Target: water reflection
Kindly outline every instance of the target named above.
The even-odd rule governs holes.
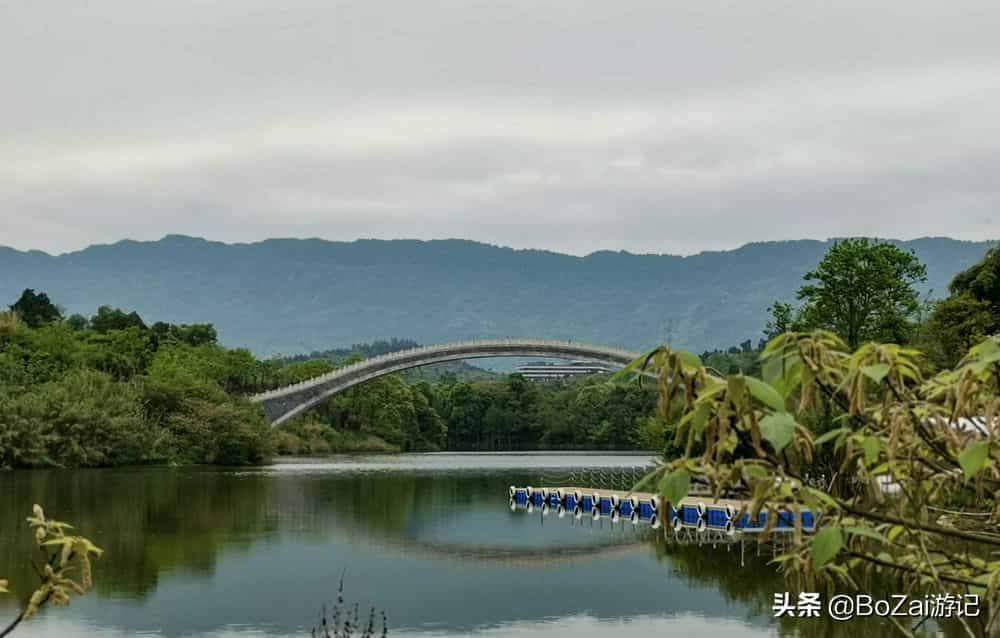
[[[107,550],[96,571],[97,594],[24,625],[21,636],[301,636],[334,592],[345,568],[348,598],[366,609],[372,604],[387,611],[393,636],[547,636],[648,635],[676,631],[685,635],[791,633],[838,635],[846,625],[773,625],[770,608],[773,593],[784,589],[768,557],[749,552],[742,570],[738,551],[676,545],[645,526],[511,512],[505,500],[509,484],[539,484],[540,476],[557,468],[645,466],[649,458],[565,455],[434,455],[291,462],[253,471],[153,468],[121,470],[23,472],[0,474],[0,518],[5,526],[0,552],[0,574],[8,575],[16,587],[32,582],[32,571],[22,558],[32,542],[26,526],[8,523],[22,520],[34,502],[43,503],[52,515],[72,521]],[[12,614],[11,600],[0,597],[0,614]]]

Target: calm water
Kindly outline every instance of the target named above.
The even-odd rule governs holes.
[[[36,501],[53,517],[73,522],[107,551],[95,570],[97,592],[24,624],[16,636],[306,636],[322,605],[334,597],[340,575],[346,571],[347,600],[387,611],[392,635],[515,637],[543,636],[764,635],[793,632],[820,635],[846,635],[850,627],[816,620],[796,626],[775,624],[770,608],[773,594],[784,589],[772,566],[749,545],[741,562],[740,545],[690,547],[672,542],[647,527],[510,511],[506,495],[509,484],[536,484],[589,471],[615,475],[650,462],[648,457],[595,455],[442,454],[295,460],[252,470],[146,468],[117,470],[15,472],[0,475],[0,572],[17,586],[33,582],[25,557],[33,543],[23,520]],[[2,618],[14,614],[11,596],[0,597]]]

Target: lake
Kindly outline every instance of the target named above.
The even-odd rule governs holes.
[[[776,621],[770,608],[775,592],[785,591],[780,577],[752,542],[696,545],[671,542],[668,533],[647,526],[512,510],[507,502],[508,486],[586,481],[629,482],[654,460],[647,456],[571,453],[519,454],[445,454],[283,460],[273,465],[243,470],[200,467],[0,472],[0,570],[20,596],[35,578],[26,559],[33,544],[25,519],[34,503],[41,503],[50,517],[71,522],[107,552],[95,567],[96,590],[67,608],[54,608],[20,626],[14,636],[286,637],[308,635],[323,605],[333,602],[342,574],[348,603],[357,603],[364,618],[372,605],[387,614],[391,636],[523,638],[538,636],[745,636],[789,633],[844,636],[851,627],[822,620]],[[0,623],[15,614],[14,598],[1,596]]]

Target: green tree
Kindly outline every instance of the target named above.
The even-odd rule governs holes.
[[[908,343],[912,338],[916,325],[915,319],[922,305],[915,285],[926,280],[926,269],[912,252],[906,252],[888,243],[861,238],[836,241],[814,270],[803,276],[807,283],[798,290],[798,298],[803,302],[798,319],[804,329],[828,329],[845,340],[849,347],[855,348],[867,341],[881,341]]]
[[[180,409],[170,414],[165,421],[172,438],[175,457],[192,463],[210,463],[224,465],[242,465],[259,463],[272,454],[272,435],[270,427],[256,407],[244,401],[208,401],[196,398],[184,398]]]
[[[80,314],[74,314],[65,319],[68,326],[77,331],[81,331],[87,329],[89,325],[87,318]]]
[[[952,367],[976,343],[986,336],[1000,332],[1000,249],[994,248],[988,252],[981,261],[955,276],[949,287],[950,296],[936,303],[927,326],[927,346],[937,363],[945,367]]]
[[[0,467],[51,466],[107,466],[163,460],[162,430],[146,421],[139,387],[132,383],[116,383],[108,374],[78,368],[55,380],[12,395],[0,394]]]
[[[85,346],[85,357],[89,367],[105,372],[120,380],[127,380],[144,373],[152,360],[154,353],[154,348],[149,331],[134,327],[119,329],[90,335]]]
[[[772,305],[768,307],[768,311],[771,315],[765,326],[764,331],[765,338],[769,340],[779,335],[792,330],[794,322],[794,310],[791,304],[775,301]]]
[[[129,328],[138,328],[144,330],[148,329],[146,325],[138,314],[134,311],[127,313],[122,310],[108,306],[99,306],[97,313],[90,320],[90,328],[97,332],[103,333],[115,330],[125,330]]]
[[[658,373],[662,415],[676,425],[676,442],[686,450],[679,458],[669,461],[661,472],[660,490],[667,503],[679,504],[693,481],[706,483],[714,496],[744,500],[745,504],[735,517],[767,511],[768,525],[759,539],[767,543],[780,511],[794,518],[802,511],[822,512],[823,528],[813,535],[805,534],[799,523],[788,536],[790,549],[776,560],[791,591],[859,589],[873,576],[903,580],[911,593],[980,594],[993,620],[985,617],[979,631],[1000,615],[1000,536],[994,527],[1000,515],[1000,440],[997,436],[997,398],[1000,392],[1000,336],[979,343],[956,367],[929,378],[922,376],[919,351],[892,344],[867,343],[854,350],[829,330],[809,333],[786,333],[772,340],[763,353],[763,379],[744,375],[715,376],[692,354],[660,347],[627,369],[651,368]],[[818,448],[832,448],[840,474],[853,478],[849,485],[815,486],[804,480]],[[830,407],[836,412],[838,427],[818,437],[807,425],[814,413]],[[888,475],[900,486],[896,493],[887,493],[883,486]],[[968,427],[972,418],[985,420],[985,433]],[[904,634],[912,635],[914,627],[893,618]]]
[[[994,316],[1000,316],[1000,248],[993,248],[986,254],[982,260],[970,268],[957,275],[950,284],[950,292],[954,295],[968,294],[977,299],[989,302]]]
[[[215,327],[211,324],[171,324],[164,322],[157,322],[152,325],[151,330],[159,342],[177,342],[195,347],[216,344],[218,336]]]
[[[32,289],[25,289],[20,298],[9,308],[15,313],[30,327],[38,327],[44,324],[58,321],[63,317],[60,311],[51,301],[45,292],[37,293]]]

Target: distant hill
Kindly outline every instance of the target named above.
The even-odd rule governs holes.
[[[754,243],[729,251],[706,252],[687,257],[603,251],[580,257],[537,250],[517,250],[468,241],[361,240],[350,242],[278,239],[249,244],[228,244],[170,235],[156,242],[124,241],[57,256],[0,248],[0,303],[10,304],[26,286],[45,291],[69,313],[93,314],[99,303],[135,310],[148,319],[175,322],[213,322],[227,345],[248,347],[262,355],[307,353],[402,335],[426,344],[464,339],[521,336],[567,339],[640,349],[665,341],[697,351],[758,339],[767,317],[766,308],[775,299],[792,300],[804,273],[817,264],[830,242],[808,240]],[[929,269],[926,290],[942,296],[952,275],[976,262],[992,243],[928,238],[894,243],[914,251]]]

